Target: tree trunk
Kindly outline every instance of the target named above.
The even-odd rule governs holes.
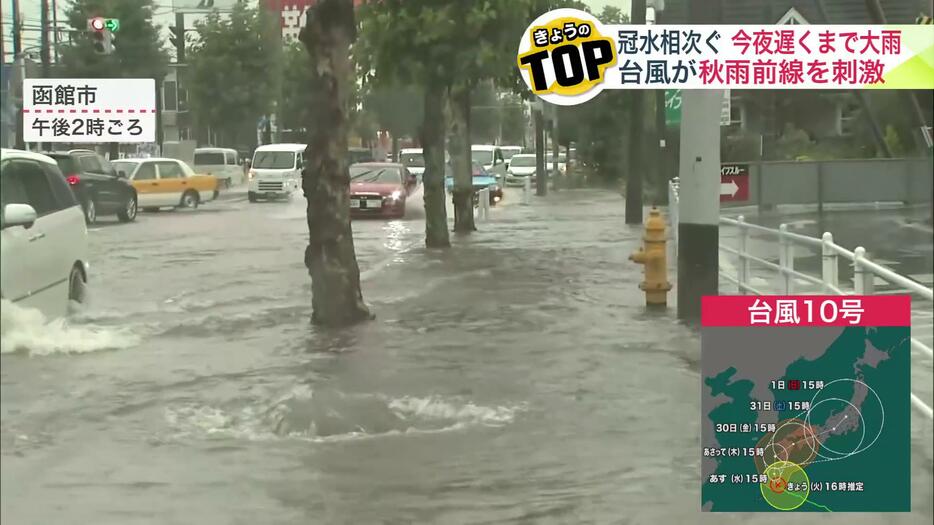
[[[425,171],[423,175],[424,204],[426,219],[426,246],[430,248],[449,247],[450,245],[447,223],[447,213],[445,196],[444,121],[444,88],[436,85],[429,85],[424,94],[424,114],[420,140],[425,162]]]
[[[454,231],[458,233],[469,233],[476,230],[474,219],[472,166],[469,123],[470,107],[470,87],[466,85],[459,85],[451,88],[450,94],[451,121],[451,151],[450,151],[454,182],[453,189],[453,201],[455,218]]]
[[[392,162],[400,162],[401,160],[399,154],[400,149],[399,146],[399,140],[396,134],[394,133],[391,140],[391,144]]]
[[[300,39],[310,55],[312,76],[309,101],[308,145],[305,151],[306,164],[302,174],[302,188],[307,201],[306,215],[309,232],[309,243],[305,252],[305,263],[312,280],[312,323],[329,326],[341,326],[372,318],[362,296],[349,213],[349,173],[346,159],[349,119],[349,99],[353,70],[349,57],[349,48],[356,36],[352,0],[322,0],[307,11],[306,27],[300,32]]]

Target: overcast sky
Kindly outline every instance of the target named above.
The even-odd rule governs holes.
[[[20,0],[20,9],[23,15],[24,29],[23,33],[24,47],[39,46],[39,28],[41,16],[41,0]],[[154,0],[155,10],[155,22],[163,27],[163,32],[167,34],[167,27],[174,23],[173,12],[173,6],[190,6],[198,4],[198,0]],[[11,29],[12,25],[11,6],[11,0],[0,0],[0,8],[2,12],[4,49],[7,54],[7,59],[11,59],[12,49],[12,40]],[[596,11],[600,10],[606,5],[613,5],[621,8],[624,12],[628,12],[630,7],[630,0],[583,0]],[[57,0],[57,8],[59,12],[59,26],[64,25],[64,12],[70,4],[70,0]],[[220,8],[233,3],[237,0],[216,0],[215,5]],[[199,15],[188,15],[186,19],[186,27],[190,25]]]

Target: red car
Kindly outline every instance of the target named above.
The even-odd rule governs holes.
[[[404,217],[407,197],[415,190],[418,179],[401,164],[395,163],[368,162],[350,165],[350,204],[352,217],[364,217],[369,216],[399,218]]]

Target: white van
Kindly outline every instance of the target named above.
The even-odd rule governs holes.
[[[471,155],[472,161],[480,164],[488,171],[494,173],[497,179],[501,180],[505,177],[506,171],[506,163],[501,148],[493,145],[473,145],[471,149]]]
[[[211,175],[217,178],[221,187],[227,188],[244,183],[244,173],[237,150],[226,148],[204,147],[194,149],[193,162],[193,168],[196,173]]]
[[[422,148],[404,148],[400,150],[399,157],[399,163],[404,165],[409,172],[421,180],[425,170],[425,161]]]
[[[301,173],[304,163],[304,151],[307,145],[301,144],[287,143],[264,145],[259,147],[255,150],[249,173],[248,199],[251,203],[261,199],[289,198],[301,185]]]
[[[17,305],[39,309],[48,319],[67,315],[69,301],[84,302],[88,272],[88,251],[87,230],[83,211],[55,161],[48,156],[19,150],[2,149],[0,164],[0,297]]]

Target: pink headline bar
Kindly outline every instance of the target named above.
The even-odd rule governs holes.
[[[701,323],[703,327],[807,326],[911,326],[911,300],[909,295],[837,296],[808,295],[804,296],[703,296]]]

